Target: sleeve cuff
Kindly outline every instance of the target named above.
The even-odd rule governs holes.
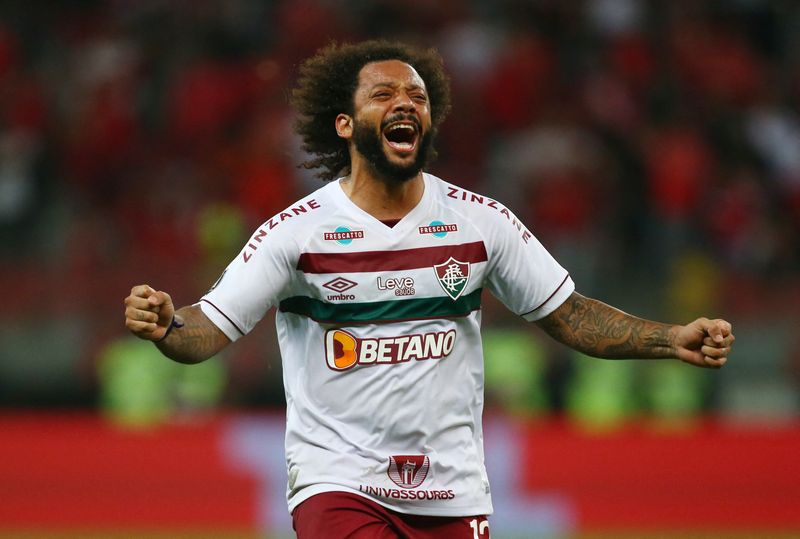
[[[555,290],[543,303],[531,310],[521,315],[525,320],[530,322],[538,320],[553,312],[557,308],[575,291],[575,285],[568,273]]]
[[[205,316],[221,330],[232,342],[237,340],[245,334],[231,319],[231,318],[209,300],[202,298],[199,302],[200,307]]]

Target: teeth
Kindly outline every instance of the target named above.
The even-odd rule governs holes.
[[[414,127],[410,125],[406,124],[395,124],[388,129],[388,131],[393,131],[399,129],[407,129],[414,130]]]

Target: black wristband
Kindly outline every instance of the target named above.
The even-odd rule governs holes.
[[[171,322],[166,331],[164,335],[159,339],[154,342],[160,342],[165,340],[174,328],[182,328],[185,324],[177,321],[177,320],[174,314]]]

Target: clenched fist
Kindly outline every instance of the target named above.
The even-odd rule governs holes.
[[[175,314],[175,309],[170,295],[162,291],[156,291],[147,284],[134,286],[131,290],[130,295],[125,298],[125,325],[135,336],[152,341],[159,341],[166,335]]]
[[[726,363],[735,338],[732,332],[732,327],[730,323],[720,319],[710,320],[706,318],[699,318],[690,324],[680,327],[675,339],[676,351],[679,359],[690,364],[706,368],[720,368]]]

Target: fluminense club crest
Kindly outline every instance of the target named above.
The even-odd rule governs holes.
[[[455,300],[463,293],[469,280],[470,266],[469,262],[462,262],[450,257],[446,262],[433,266],[439,282],[446,294]]]
[[[420,486],[427,476],[430,466],[430,461],[428,456],[422,455],[395,455],[389,457],[388,475],[395,484],[402,488],[411,489]]]

